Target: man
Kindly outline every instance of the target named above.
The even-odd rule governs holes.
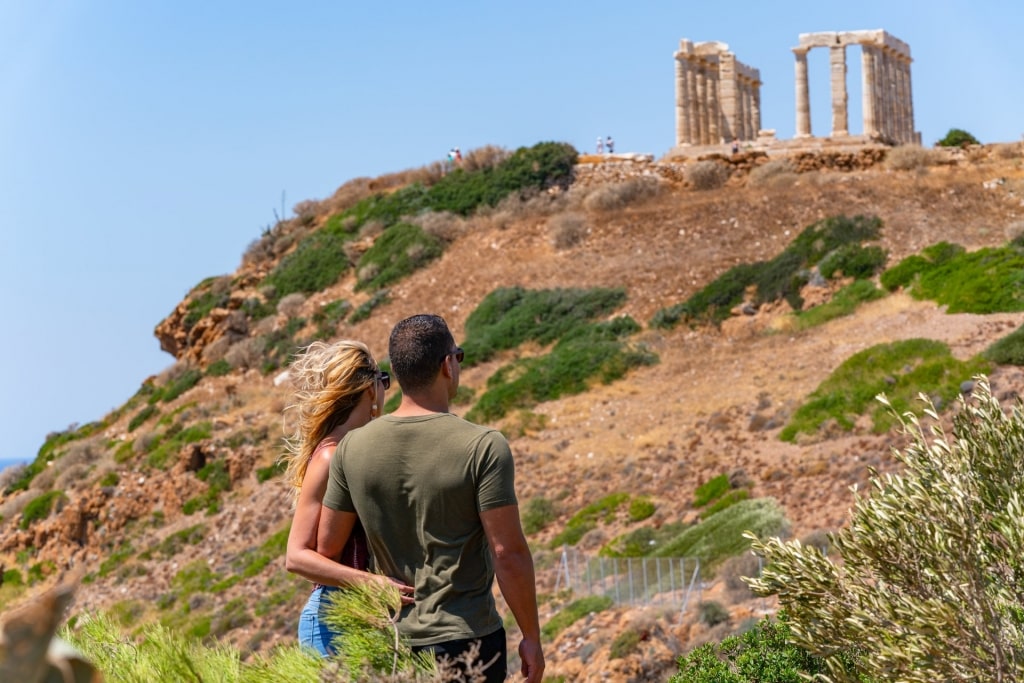
[[[508,443],[498,431],[464,421],[448,412],[449,403],[458,389],[463,350],[457,347],[444,319],[435,315],[417,315],[398,322],[388,339],[391,368],[403,391],[400,408],[351,433],[341,442],[333,458],[318,531],[318,551],[329,558],[339,554],[357,517],[362,521],[378,571],[415,587],[414,604],[403,607],[398,627],[415,649],[431,651],[435,657],[455,658],[480,641],[479,663],[490,664],[485,671],[487,683],[506,680],[506,635],[491,592],[494,577],[524,636],[518,649],[527,683],[541,683],[544,668],[532,557],[521,527],[514,487],[514,464]]]

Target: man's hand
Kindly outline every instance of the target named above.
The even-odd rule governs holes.
[[[539,641],[523,639],[519,645],[518,651],[522,662],[521,671],[527,683],[541,683],[545,666],[544,659],[540,643]]]

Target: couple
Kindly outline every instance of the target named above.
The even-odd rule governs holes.
[[[358,342],[314,343],[292,366],[296,378],[299,422],[288,468],[288,479],[297,489],[297,502],[287,548],[287,569],[317,583],[299,622],[300,641],[327,656],[333,635],[319,621],[320,601],[332,591],[356,582],[389,581],[399,586],[403,599],[399,628],[415,650],[455,659],[479,640],[481,663],[497,658],[487,669],[487,682],[506,680],[506,635],[492,595],[494,577],[524,636],[518,648],[527,682],[540,683],[544,668],[540,639],[532,558],[521,527],[514,489],[514,464],[507,440],[497,431],[469,423],[447,412],[458,387],[463,354],[442,317],[419,314],[399,322],[391,332],[388,350],[392,369],[403,392],[398,410],[378,420],[391,377],[380,371],[365,345]],[[370,555],[377,573],[366,572]]]

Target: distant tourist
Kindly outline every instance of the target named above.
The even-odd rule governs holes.
[[[454,148],[455,156],[454,160],[456,164],[461,166],[462,156],[460,148]]]
[[[604,153],[604,142],[602,137],[598,135],[596,145],[596,152],[599,156]]]
[[[608,154],[614,154],[614,142],[611,136],[608,136],[605,143],[605,147]]]
[[[330,560],[316,552],[322,498],[327,487],[330,460],[337,445],[348,432],[367,423],[381,413],[385,390],[390,386],[390,377],[379,369],[367,347],[358,341],[340,341],[330,345],[317,341],[309,345],[291,365],[290,372],[296,391],[294,404],[285,411],[294,411],[297,422],[294,435],[288,441],[287,480],[294,489],[295,507],[286,552],[286,569],[314,582],[315,586],[300,616],[298,634],[300,644],[326,657],[333,652],[331,642],[337,635],[322,622],[323,612],[329,603],[325,597],[342,586],[362,581],[388,581],[385,577],[369,573],[370,557],[365,533],[358,523],[342,550]],[[403,591],[411,594],[411,587],[399,586]]]
[[[732,146],[731,149],[733,155],[738,154],[739,150],[739,143],[738,138],[734,137],[732,142]]]

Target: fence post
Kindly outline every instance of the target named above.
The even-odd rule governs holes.
[[[568,564],[567,550],[567,546],[563,544],[562,552],[560,562],[561,567],[557,575],[555,590],[556,594],[561,583],[563,572],[565,577],[566,589],[570,591],[571,587]]]

